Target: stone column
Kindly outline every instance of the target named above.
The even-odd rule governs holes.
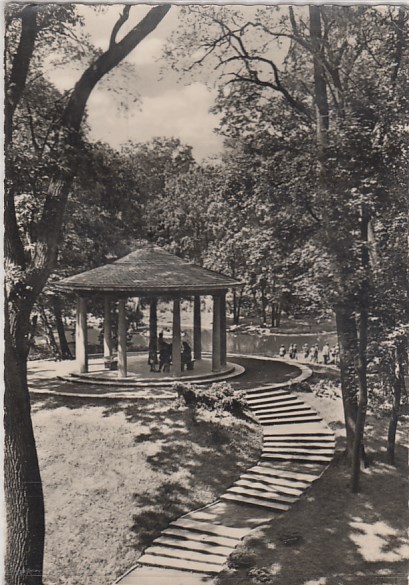
[[[154,362],[150,364],[152,369],[157,369],[157,342],[158,337],[157,328],[157,299],[153,298],[150,302],[149,330],[149,360],[151,361],[154,356],[156,356],[156,358]]]
[[[176,376],[180,376],[181,372],[181,333],[180,310],[180,298],[174,299],[173,306],[173,325],[172,348],[172,353],[173,375]]]
[[[118,377],[123,378],[127,376],[127,354],[126,331],[126,317],[125,310],[126,300],[121,298],[118,302]]]
[[[193,342],[194,360],[201,360],[201,299],[199,295],[194,296],[194,312],[193,335]]]
[[[158,299],[154,298],[150,300],[150,305],[149,328],[149,337],[150,341],[155,340],[156,343],[157,341],[157,300]]]
[[[221,369],[221,335],[220,329],[221,321],[220,317],[221,309],[221,297],[218,295],[213,295],[213,318],[212,341],[212,372],[219,372]]]
[[[226,344],[227,346],[226,333],[226,293],[223,293],[220,298],[220,334],[221,338],[220,349],[220,360],[222,368],[226,366],[227,360],[227,351]]]
[[[103,342],[104,350],[104,360],[105,362],[110,360],[112,356],[112,347],[111,324],[111,301],[109,296],[104,296],[104,338]]]
[[[77,297],[76,318],[76,341],[75,348],[76,354],[77,368],[80,373],[87,373],[88,371],[87,337],[87,300],[83,297]]]

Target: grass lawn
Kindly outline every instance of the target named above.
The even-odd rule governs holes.
[[[32,397],[33,419],[45,494],[46,518],[46,545],[44,581],[46,585],[101,585],[110,584],[121,574],[133,565],[142,551],[172,519],[214,500],[239,476],[242,470],[257,460],[261,445],[261,431],[257,426],[228,416],[218,420],[210,413],[194,414],[187,408],[179,408],[170,400],[108,401],[100,400]]]
[[[387,463],[385,446],[388,420],[370,415],[367,421],[366,446],[372,465],[362,473],[361,492],[356,495],[351,494],[349,488],[349,469],[342,456],[344,444],[341,401],[337,393],[325,391],[326,383],[320,381],[315,387],[319,394],[302,393],[301,398],[320,412],[337,434],[337,456],[327,471],[291,509],[273,522],[254,531],[232,557],[232,569],[221,574],[217,580],[218,585],[252,585],[258,583],[283,585],[407,585],[408,575],[409,543],[407,537],[408,516],[407,509],[408,487],[407,449],[404,444],[408,426],[402,421],[399,431],[396,468]]]

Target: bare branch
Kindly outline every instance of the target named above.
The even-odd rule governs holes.
[[[124,8],[122,13],[112,29],[112,31],[109,44],[109,48],[112,48],[115,44],[116,46],[116,38],[120,29],[127,20],[128,20],[131,7],[131,5],[127,4]]]

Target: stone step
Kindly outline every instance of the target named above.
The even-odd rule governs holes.
[[[299,401],[299,398],[297,396],[286,393],[285,395],[277,396],[276,397],[272,396],[268,396],[260,398],[256,397],[245,397],[252,408],[254,405],[259,404],[280,403],[278,402],[288,401],[290,402]]]
[[[332,460],[332,456],[318,455],[297,454],[275,453],[263,452],[261,456],[262,459],[278,460],[289,461],[310,462],[321,463],[328,463]]]
[[[291,506],[286,506],[278,505],[277,503],[259,499],[248,496],[230,493],[226,493],[220,498],[224,500],[228,500],[249,505],[253,505],[258,507],[265,508],[278,512],[282,512],[288,510]]]
[[[299,445],[309,444],[335,445],[335,441],[334,437],[329,436],[321,436],[313,435],[309,436],[305,435],[299,436],[288,437],[281,435],[273,435],[265,434],[263,438],[265,442],[284,442],[287,444],[301,444]]]
[[[251,404],[250,407],[253,412],[259,411],[263,411],[269,409],[283,408],[284,407],[306,406],[302,401],[296,400],[289,400],[287,399],[282,401],[270,403],[258,404]]]
[[[223,565],[226,560],[226,555],[219,555],[211,554],[184,549],[177,549],[166,546],[156,546],[154,542],[154,545],[149,547],[146,551],[147,554],[170,557],[191,561],[195,561],[203,563],[209,563],[217,565]]]
[[[205,522],[192,520],[187,517],[182,517],[172,522],[169,526],[185,528],[209,534],[214,534],[220,536],[228,537],[240,541],[247,532],[246,529],[233,528],[218,524],[213,524]]]
[[[317,413],[308,406],[304,407],[297,406],[292,408],[289,410],[284,410],[275,409],[268,413],[264,413],[260,414],[261,417],[266,418],[269,416],[281,418],[290,417],[295,417],[299,416],[302,417],[309,416],[313,415],[318,417]]]
[[[265,482],[260,482],[253,478],[249,479],[243,478],[244,479],[237,480],[234,485],[240,487],[259,490],[264,491],[268,493],[275,493],[280,494],[294,498],[298,497],[302,494],[304,490],[300,489],[293,489],[286,487],[272,484]]]
[[[322,449],[334,451],[335,446],[334,442],[297,442],[276,441],[272,440],[265,440],[263,443],[263,448],[268,447],[274,447],[286,449],[287,448],[297,448],[308,449],[315,452],[317,450]]]
[[[297,500],[297,497],[293,496],[287,496],[274,492],[263,490],[254,489],[246,487],[237,486],[233,486],[228,489],[226,493],[231,493],[254,497],[273,502],[283,506],[287,506]]]
[[[282,424],[297,423],[314,422],[323,420],[316,415],[302,415],[298,416],[289,416],[287,417],[283,416],[271,417],[268,419],[263,419],[260,424],[267,425],[277,425]]]
[[[297,404],[295,405],[281,406],[273,407],[269,407],[269,409],[260,411],[258,410],[253,410],[257,417],[266,417],[271,414],[282,413],[305,413],[303,412],[316,413],[310,407]]]
[[[282,490],[291,494],[294,493],[302,493],[308,484],[294,480],[268,476],[266,475],[260,474],[253,472],[249,472],[242,475],[239,481],[246,480],[261,482],[265,483],[274,487],[278,490]]]
[[[264,445],[263,452],[274,453],[292,453],[297,454],[320,455],[326,455],[333,456],[333,450],[329,448],[317,448],[313,449],[291,446],[287,445],[283,447],[272,445]]]
[[[289,396],[291,394],[286,390],[279,389],[275,390],[272,390],[267,388],[265,389],[257,388],[259,389],[250,390],[246,390],[246,396],[249,400],[253,397],[258,397],[263,398],[269,396],[273,397],[274,396],[285,396],[285,395]]]
[[[305,425],[299,425],[295,428],[293,425],[283,426],[278,429],[264,430],[264,437],[281,437],[285,436],[286,438],[309,437],[329,437],[334,438],[334,434],[329,430],[324,429],[322,424],[315,422],[313,423],[305,423]]]
[[[163,535],[155,539],[154,544],[164,545],[178,549],[186,549],[198,552],[201,552],[209,554],[214,554],[220,556],[229,556],[234,548],[229,547],[219,546],[213,543],[200,542],[193,540],[181,538],[177,538],[165,535]]]
[[[285,479],[288,481],[293,480],[304,483],[304,484],[308,484],[315,480],[317,476],[313,474],[307,473],[303,473],[295,472],[288,470],[282,470],[277,468],[272,465],[262,464],[264,465],[258,465],[248,470],[257,473],[271,477],[276,477]]]
[[[221,546],[233,550],[237,545],[237,539],[233,539],[231,538],[218,536],[214,534],[207,534],[199,532],[194,531],[186,530],[182,528],[174,527],[169,527],[162,532],[163,535],[183,539],[183,538],[189,541],[194,541],[200,543],[206,543],[210,545]]]
[[[204,563],[200,563],[196,561],[188,561],[186,560],[148,554],[145,554],[138,559],[138,563],[145,565],[167,568],[177,569],[194,572],[209,574],[216,574],[220,572],[222,568],[222,565]]]

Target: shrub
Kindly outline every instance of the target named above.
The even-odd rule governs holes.
[[[179,398],[183,400],[186,405],[193,408],[203,407],[220,413],[227,411],[237,417],[242,417],[247,416],[245,412],[248,408],[244,392],[234,390],[231,385],[226,382],[218,382],[214,383],[209,387],[199,387],[188,383],[178,382],[173,385],[173,389],[177,392]]]

